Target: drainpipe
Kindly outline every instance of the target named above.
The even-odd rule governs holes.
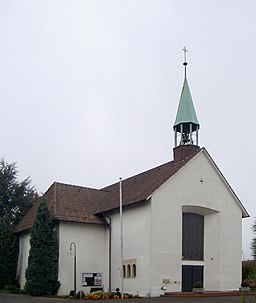
[[[107,226],[107,227],[109,230],[109,292],[111,292],[111,266],[112,268],[111,259],[111,252],[112,236],[111,219],[112,218],[108,216],[104,214],[103,213],[103,217]]]

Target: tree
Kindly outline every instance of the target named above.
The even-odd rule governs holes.
[[[255,221],[253,225],[252,224],[252,229],[254,234],[254,238],[252,240],[251,245],[252,255],[255,261],[256,261],[256,218]]]
[[[33,204],[35,199],[35,192],[33,187],[30,187],[30,182],[29,177],[20,182],[17,179],[18,172],[15,163],[8,164],[3,158],[0,162],[0,289],[3,289],[6,284],[15,284],[18,253],[18,242],[16,237],[13,233],[13,229],[14,227]]]
[[[2,159],[0,162],[0,219],[5,222],[9,225],[12,226],[16,225],[28,210],[33,205],[35,198],[35,192],[34,188],[30,186],[31,180],[28,178],[20,182],[17,179],[18,172],[16,167],[16,163],[9,164]]]
[[[47,294],[54,294],[61,284],[58,281],[58,248],[57,235],[55,230],[53,221],[51,217],[45,201],[42,201],[38,208],[36,217],[31,231],[30,248],[28,261],[28,265],[25,276],[26,276],[26,280],[25,289],[32,295],[39,296]]]
[[[18,242],[15,236],[10,228],[7,223],[1,222],[0,223],[0,289],[2,289],[7,285],[12,285],[16,284],[17,256],[18,258]]]

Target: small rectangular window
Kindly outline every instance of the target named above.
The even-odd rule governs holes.
[[[136,264],[133,264],[132,267],[132,277],[135,278],[136,278],[136,273],[137,275],[136,270]]]
[[[127,266],[123,265],[123,278],[126,278],[126,267]]]
[[[127,278],[130,278],[131,276],[131,266],[129,263],[127,266]]]
[[[125,259],[127,260],[123,260],[123,278],[136,278],[137,276],[137,268],[136,259]]]

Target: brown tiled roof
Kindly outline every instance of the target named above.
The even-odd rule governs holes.
[[[184,160],[178,162],[172,161],[159,166],[139,174],[131,177],[122,181],[122,198],[123,206],[127,206],[133,204],[137,202],[141,202],[149,198],[149,196],[172,176],[182,167],[186,164],[191,157],[195,155],[194,153],[192,156],[188,157]],[[119,182],[101,189],[108,192],[108,193],[99,208],[98,207],[97,213],[101,213],[118,208],[120,203]]]
[[[100,217],[95,215],[97,209],[102,201],[106,195],[105,191],[83,187],[58,183],[54,182],[52,185],[43,196],[46,200],[49,210],[52,215],[54,220],[61,221],[66,221],[86,223],[99,224],[106,224]],[[23,231],[32,227],[36,214],[37,209],[40,203],[41,199],[39,199],[18,224],[15,229],[16,233]]]
[[[39,205],[42,199],[38,198],[33,206],[26,214],[16,226],[14,230],[15,233],[17,233],[28,229],[33,225],[34,219],[36,216],[36,212]]]
[[[61,221],[66,221],[97,224],[106,224],[100,215],[101,213],[117,209],[119,206],[120,201],[119,194],[119,182],[103,188],[99,190],[78,186],[64,184],[55,182],[52,185],[43,196],[46,200],[49,210],[52,215],[54,220]],[[178,162],[172,161],[159,166],[126,179],[122,181],[122,187],[123,205],[126,206],[139,202],[146,201],[153,192],[157,189],[179,170],[182,167],[200,150],[198,148],[197,152],[181,161]],[[26,230],[32,227],[40,201],[38,201],[28,212],[18,224],[15,229],[16,233]]]

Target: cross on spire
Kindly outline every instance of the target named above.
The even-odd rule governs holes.
[[[186,68],[187,64],[188,64],[186,60],[187,58],[187,54],[188,50],[187,50],[185,45],[183,49],[182,49],[184,52],[184,60],[183,64],[185,68],[185,79],[186,77]]]
[[[185,48],[187,47],[185,45],[183,49],[182,49],[184,52],[184,63],[188,63],[186,61],[186,53],[189,51]]]

